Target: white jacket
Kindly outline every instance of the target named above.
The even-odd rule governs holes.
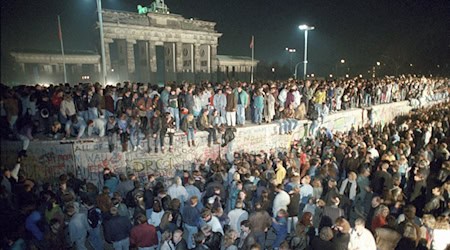
[[[277,212],[281,209],[283,209],[287,211],[287,207],[290,203],[290,197],[288,193],[283,190],[282,189],[275,197],[273,203],[273,216],[275,217],[277,216]]]
[[[365,227],[361,233],[357,233],[354,229],[351,231],[349,244],[348,247],[349,250],[376,250],[377,248],[376,243],[374,237],[370,231],[367,229]]]

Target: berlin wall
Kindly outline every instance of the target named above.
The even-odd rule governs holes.
[[[237,129],[235,141],[224,148],[217,145],[207,146],[207,132],[198,131],[196,135],[196,147],[187,147],[186,135],[180,133],[174,136],[174,151],[162,153],[147,153],[147,144],[145,140],[144,150],[139,150],[135,152],[121,152],[120,145],[116,145],[116,150],[110,154],[106,138],[96,138],[77,141],[49,141],[35,140],[31,142],[27,153],[28,157],[23,159],[21,168],[26,176],[41,181],[53,181],[61,174],[69,171],[75,173],[79,178],[100,184],[102,180],[101,176],[103,168],[108,167],[118,173],[127,173],[132,172],[136,173],[142,178],[152,173],[158,176],[173,177],[177,171],[190,170],[194,161],[203,163],[210,159],[216,159],[219,155],[224,158],[228,150],[232,152],[236,151],[257,152],[263,150],[267,151],[271,149],[287,149],[292,141],[303,137],[310,121],[301,120],[296,130],[292,135],[279,135],[279,123],[256,125],[251,125]],[[325,119],[322,125],[334,131],[347,131],[353,127],[361,126],[369,121],[366,109],[353,109],[332,114]],[[395,103],[372,106],[373,123],[388,123],[398,116],[409,112],[412,108],[405,101]],[[16,160],[17,154],[21,147],[21,142],[1,141],[1,167],[13,166]]]

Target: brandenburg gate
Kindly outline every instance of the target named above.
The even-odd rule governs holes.
[[[223,35],[215,30],[215,22],[204,21],[193,19],[186,19],[179,15],[169,13],[167,7],[164,3],[157,0],[149,8],[138,6],[139,13],[103,9],[103,20],[107,76],[108,82],[126,79],[133,81],[161,83],[171,81],[189,80],[193,81],[206,79],[215,81],[216,73],[218,68],[217,53],[218,39]]]

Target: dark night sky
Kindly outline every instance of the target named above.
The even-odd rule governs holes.
[[[298,49],[293,61],[300,61],[303,56],[303,33],[298,29],[298,25],[304,23],[316,26],[315,30],[309,33],[309,66],[312,72],[326,74],[332,71],[341,58],[345,59],[353,74],[362,73],[377,61],[383,62],[387,68],[397,64],[401,71],[412,63],[415,71],[425,73],[439,72],[448,75],[450,71],[450,0],[444,0],[333,0],[172,0],[165,0],[172,13],[217,22],[216,29],[224,35],[219,39],[219,54],[240,55],[251,55],[249,44],[251,35],[255,35],[255,58],[268,62],[289,63],[289,56],[283,48],[292,47]],[[59,50],[59,43],[57,36],[57,15],[61,13],[65,50],[97,50],[98,32],[94,29],[96,18],[96,7],[95,0],[1,0],[1,39],[2,65],[6,53],[12,49],[26,49]],[[147,0],[102,0],[103,8],[136,11],[137,3],[148,7],[151,1]]]

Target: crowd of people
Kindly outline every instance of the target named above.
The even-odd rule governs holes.
[[[5,139],[14,139],[23,141],[23,147],[18,155],[25,156],[30,141],[41,133],[56,140],[67,139],[78,139],[95,136],[108,138],[110,151],[118,150],[119,140],[123,151],[138,150],[165,152],[168,143],[168,150],[173,152],[173,136],[178,132],[186,134],[188,146],[196,146],[195,134],[197,130],[208,132],[208,145],[218,142],[218,133],[222,133],[225,127],[244,126],[248,120],[256,124],[276,122],[280,124],[280,133],[292,133],[297,126],[298,120],[309,119],[314,121],[310,133],[315,133],[320,122],[330,113],[348,109],[406,100],[410,100],[412,105],[418,106],[435,98],[441,98],[448,95],[448,79],[407,77],[367,79],[359,78],[327,81],[321,80],[260,82],[250,84],[243,82],[230,83],[226,82],[213,84],[206,82],[201,84],[173,83],[160,87],[148,84],[127,82],[104,87],[99,84],[87,84],[83,83],[73,86],[66,84],[43,86],[20,86],[11,88],[0,84],[0,110],[1,136]],[[145,150],[143,140],[148,140],[148,146]]]
[[[174,177],[170,185],[153,173],[142,179],[132,173],[116,173],[107,167],[103,171],[103,187],[81,179],[73,173],[62,174],[54,183],[44,183],[28,178],[20,171],[22,154],[14,166],[6,166],[2,172],[0,196],[0,232],[3,249],[138,249],[142,250],[209,249],[233,250],[238,249],[351,249],[450,249],[450,153],[447,146],[450,141],[449,101],[425,108],[419,108],[385,125],[371,124],[343,133],[331,133],[327,128],[319,128],[315,135],[293,142],[291,148],[285,151],[272,150],[249,153],[235,152],[231,162],[213,158],[204,163],[196,163],[191,171],[184,171]],[[192,127],[196,128],[195,118],[208,119],[207,109],[200,113],[188,111],[181,124],[192,121]],[[238,86],[235,94],[227,86],[225,99],[239,97],[245,86]],[[281,90],[277,98],[282,114],[292,103],[280,105]],[[171,96],[172,89],[166,87],[158,98],[156,94],[151,97],[163,99],[164,90]],[[85,115],[96,120],[94,112],[88,106]],[[437,89],[437,82],[422,84]],[[146,120],[131,116],[131,123]],[[118,117],[126,116],[131,109],[127,108]],[[322,112],[318,107],[313,100],[309,105]],[[239,125],[247,119],[236,118]],[[229,122],[227,108],[224,123]],[[107,110],[95,109],[108,116]],[[317,98],[317,89],[311,100]],[[12,101],[3,98],[3,104]],[[160,107],[154,113],[161,113]],[[151,118],[148,126],[153,126]]]

